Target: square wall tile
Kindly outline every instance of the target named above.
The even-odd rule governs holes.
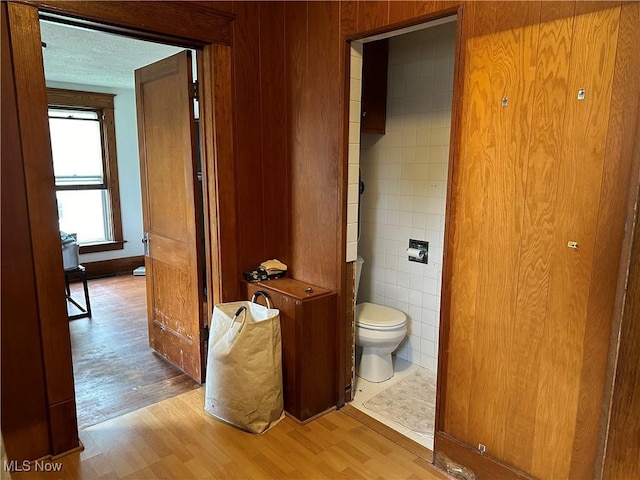
[[[359,144],[360,138],[360,123],[355,121],[350,121],[349,126],[349,144]]]
[[[357,184],[359,181],[359,167],[360,166],[352,164],[348,166],[348,184]]]
[[[350,122],[358,122],[360,121],[361,111],[361,103],[360,101],[350,100],[350,104],[349,117]]]
[[[356,204],[349,204],[347,207],[347,223],[357,223],[358,221],[358,205]]]
[[[362,83],[361,79],[355,78],[351,78],[350,81],[350,99],[356,100],[360,100],[361,102],[362,90]]]
[[[347,194],[348,204],[358,204],[359,198],[359,187],[357,183],[353,183],[355,184],[349,184],[348,186],[348,190]]]
[[[348,262],[355,261],[357,258],[357,243],[355,242],[350,242],[347,244],[346,257],[346,261]]]
[[[362,60],[361,56],[351,55],[351,66],[350,77],[354,79],[362,79]]]
[[[360,161],[360,148],[359,144],[350,144],[348,150],[349,154],[348,163],[350,165],[359,165]]]

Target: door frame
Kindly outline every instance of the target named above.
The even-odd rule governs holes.
[[[197,59],[199,82],[204,218],[205,254],[207,269],[206,283],[209,294],[204,317],[210,318],[214,303],[237,299],[237,240],[236,222],[231,43],[234,15],[187,2],[68,2],[8,0],[10,46],[20,125],[20,142],[23,148],[23,158],[37,290],[36,300],[39,310],[47,398],[50,450],[55,455],[77,448],[79,444],[78,438],[69,328],[65,303],[60,295],[64,281],[57,223],[55,190],[47,116],[47,100],[42,57],[39,18],[40,12],[68,16],[86,27],[144,40],[161,41],[179,46],[198,49]],[[172,21],[180,16],[181,22]]]
[[[456,26],[453,80],[453,94],[451,106],[451,132],[449,142],[450,147],[448,163],[445,220],[443,250],[441,308],[439,324],[440,334],[437,373],[437,386],[442,385],[446,374],[447,352],[442,343],[447,341],[449,332],[449,296],[451,259],[447,247],[451,233],[451,227],[455,213],[455,199],[452,194],[453,174],[462,143],[461,132],[461,117],[463,97],[466,34],[467,30],[464,26],[464,14],[465,6],[464,2],[445,8],[401,22],[375,29],[357,32],[344,37],[345,72],[343,81],[348,85],[350,81],[350,55],[352,42],[379,35],[389,35],[388,39],[401,34],[401,30],[456,15]],[[342,271],[342,280],[345,303],[342,308],[345,313],[345,327],[349,327],[354,320],[346,317],[347,307],[345,302],[356,300],[347,298],[347,267],[345,246],[346,242],[346,194],[348,182],[347,168],[344,168],[343,181],[343,200],[344,216],[341,222],[341,227],[343,231],[341,247],[344,253]],[[343,112],[343,165],[348,164],[349,137],[348,133],[349,121],[350,89],[345,87],[345,98]],[[440,425],[439,407],[444,403],[444,392],[442,388],[436,388],[436,409],[434,427],[434,436]],[[432,458],[427,448],[416,443],[411,451],[424,458]],[[346,356],[346,328],[342,328],[340,333],[343,341],[340,346],[340,352]],[[382,430],[389,431],[383,424],[372,418],[367,420]],[[356,369],[351,358],[344,358],[344,362],[340,364],[340,369],[344,373],[346,361],[351,363],[351,368]],[[391,434],[396,438],[405,436],[395,432]]]

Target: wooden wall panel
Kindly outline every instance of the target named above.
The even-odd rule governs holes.
[[[388,23],[392,24],[409,20],[419,16],[421,10],[428,12],[433,11],[434,1],[424,1],[418,2],[410,0],[397,0],[389,3],[389,18]]]
[[[551,264],[550,252],[547,246],[553,234],[552,225],[554,216],[553,205],[557,187],[558,163],[563,135],[556,133],[565,131],[564,116],[567,94],[568,68],[571,42],[573,3],[567,2],[559,3],[543,2],[540,17],[538,49],[535,77],[535,96],[531,106],[532,116],[526,176],[526,194],[523,205],[524,214],[520,244],[515,320],[519,334],[514,338],[513,354],[527,359],[527,362],[514,362],[510,365],[511,395],[519,400],[509,404],[506,415],[510,420],[505,437],[505,444],[512,446],[505,456],[505,460],[530,472],[533,460],[530,449],[536,430],[529,427],[535,423],[536,406],[541,400],[538,395],[541,374],[540,365],[543,347],[541,340],[547,327],[547,302]]]
[[[358,16],[359,2],[356,0],[343,0],[339,2],[341,7],[340,16],[341,35],[346,36],[354,34],[358,29]]]
[[[590,6],[578,1],[576,7],[565,117],[566,130],[559,162],[558,182],[553,229],[552,258],[553,267],[550,273],[549,285],[547,337],[542,340],[545,352],[542,357],[541,371],[545,380],[540,387],[544,401],[539,402],[535,421],[542,428],[536,435],[534,449],[537,453],[532,470],[535,475],[570,476],[573,443],[577,418],[583,355],[590,355],[598,345],[584,344],[587,304],[591,278],[600,273],[593,270],[593,258],[607,129],[607,124],[615,55],[615,43],[619,10],[614,8],[586,14],[580,10]],[[585,451],[576,452],[578,462],[593,470],[594,459],[585,457]],[[581,87],[592,93],[583,101],[577,100],[577,92]],[[602,385],[590,385],[591,395],[602,396]],[[576,250],[566,247],[568,241],[577,241],[580,247]],[[589,421],[597,423],[600,415],[591,413]],[[601,341],[608,346],[608,332],[603,332]],[[599,61],[593,62],[594,52]]]
[[[527,152],[531,121],[531,108],[535,76],[535,58],[537,54],[539,3],[529,2],[522,5],[510,3],[495,5],[495,32],[492,36],[491,93],[487,105],[495,151],[485,159],[486,178],[484,195],[485,209],[481,235],[472,246],[478,250],[478,287],[475,324],[474,354],[472,367],[471,396],[477,406],[470,411],[467,438],[470,445],[485,444],[488,454],[503,459],[512,446],[505,444],[505,432],[512,427],[506,414],[514,400],[513,385],[518,379],[511,375],[510,368],[515,363],[529,361],[511,349],[520,327],[515,315],[518,269],[520,260],[518,248],[522,227],[528,157]],[[503,107],[501,101],[506,96],[509,106]]]
[[[605,453],[602,479],[634,479],[640,477],[640,457],[638,453],[638,438],[640,438],[640,418],[637,414],[640,410],[640,371],[637,366],[640,355],[640,285],[640,193],[640,188],[636,188],[634,202],[636,206],[635,217],[629,226],[634,229],[631,251],[626,296],[619,338],[619,348],[616,353],[616,375],[611,404],[612,406]],[[633,154],[636,166],[640,165],[640,116],[636,115],[636,131]],[[639,183],[638,169],[635,169],[632,181]],[[635,29],[639,24],[637,15],[629,13],[630,18],[635,20]],[[623,10],[629,9],[626,4]]]
[[[610,343],[608,339],[616,301],[616,291],[610,287],[615,285],[627,267],[627,262],[621,262],[627,215],[627,198],[620,193],[626,191],[625,179],[630,179],[628,190],[635,194],[640,164],[633,168],[634,143],[634,132],[639,122],[640,77],[640,2],[623,4],[621,12],[608,123],[608,130],[598,212],[598,223],[594,247],[593,270],[598,273],[592,276],[589,294],[584,339],[585,349],[583,357],[574,451],[587,453],[591,457],[596,456],[596,442],[601,425],[589,420],[599,413],[603,398],[606,406],[610,397],[605,390],[604,396],[594,394],[594,386],[599,387],[605,383],[607,357]],[[586,468],[589,463],[576,454],[573,459],[571,469],[577,479],[592,474]],[[638,148],[636,132],[635,148]],[[608,478],[624,478],[620,476]]]
[[[389,16],[390,0],[359,0],[358,17],[358,28],[359,32],[364,32],[388,25],[389,23]]]
[[[444,414],[438,421],[438,429],[446,432],[457,438],[466,438],[469,418],[473,357],[475,345],[474,322],[477,302],[480,253],[477,248],[468,248],[480,239],[483,226],[477,219],[484,217],[487,174],[487,157],[492,154],[495,144],[490,127],[492,120],[488,106],[492,95],[491,80],[492,45],[489,39],[495,30],[495,3],[472,3],[467,5],[465,13],[468,43],[465,47],[464,93],[466,97],[461,116],[461,149],[459,157],[456,161],[452,187],[453,205],[452,217],[451,258],[456,260],[448,269],[451,273],[449,344],[456,345],[456,350],[447,356],[447,378],[438,382],[445,390],[444,395],[445,401]],[[449,345],[442,345],[439,352],[447,351]]]
[[[337,261],[336,240],[338,233],[338,224],[340,172],[337,133],[340,123],[340,112],[331,106],[339,102],[340,89],[339,70],[340,52],[338,48],[339,3],[313,2],[309,4],[293,3],[285,5],[287,45],[287,120],[289,127],[290,209],[291,275],[297,279],[336,291],[339,284],[341,268]],[[321,90],[326,93],[318,95]]]
[[[238,237],[239,269],[244,270],[253,269],[266,259],[265,254],[263,203],[263,183],[262,140],[260,57],[260,8],[257,2],[234,2],[234,9],[237,19],[233,29],[234,47],[234,99],[236,140],[235,149],[235,158],[237,177],[237,214],[239,219],[238,226]]]
[[[305,137],[307,133],[313,126],[308,124],[312,117],[306,106],[308,91],[308,53],[307,49],[308,33],[308,27],[307,6],[306,2],[285,3],[286,46],[286,74],[285,83],[287,87],[284,97],[288,130],[286,157],[290,184],[290,203],[289,213],[291,221],[289,228],[290,241],[292,250],[291,255],[290,275],[298,280],[298,271],[297,258],[304,255],[305,240],[304,233],[305,222],[311,220],[300,217],[304,212],[305,190],[307,186],[304,177],[300,170],[304,168],[304,161],[309,162],[309,154],[308,147]],[[298,255],[294,254],[293,250],[297,244]],[[308,248],[309,257],[314,255]]]
[[[46,384],[51,445],[51,453],[58,454],[78,446],[77,430],[75,418],[69,418],[69,412],[75,413],[70,337],[64,296],[59,293],[65,288],[58,226],[51,154],[47,118],[47,102],[44,76],[32,75],[32,71],[42,71],[42,53],[37,10],[32,7],[10,3],[8,7],[16,93],[21,134],[22,149],[31,235],[37,296]],[[33,142],[34,138],[47,140]]]
[[[0,5],[1,21],[1,109],[1,182],[2,207],[1,227],[2,237],[0,241],[2,262],[1,337],[1,386],[2,392],[1,413],[2,433],[9,459],[39,458],[49,453],[47,414],[47,404],[37,303],[33,300],[37,297],[25,184],[13,74],[13,68],[9,46],[9,32],[7,20],[7,3]]]
[[[461,1],[452,1],[404,0],[393,0],[389,2],[389,24],[392,24],[405,22],[414,23],[420,19],[420,17],[437,15],[435,16],[449,15],[456,12],[463,2]]]
[[[287,150],[287,122],[285,105],[282,99],[282,88],[286,88],[285,75],[285,39],[284,6],[283,2],[260,2],[260,57],[262,145],[262,203],[264,250],[265,258],[277,258],[286,264],[290,264],[289,225],[290,184]]]
[[[309,211],[309,215],[316,216],[315,233],[317,237],[314,244],[322,256],[330,260],[318,271],[319,266],[316,257],[304,255],[309,274],[308,280],[321,274],[323,284],[338,295],[330,323],[335,334],[333,340],[336,359],[326,359],[337,367],[334,378],[337,398],[333,401],[339,406],[344,405],[346,375],[343,367],[345,360],[344,350],[345,330],[341,327],[345,320],[345,292],[342,287],[346,273],[346,232],[340,226],[346,225],[347,183],[348,167],[340,162],[344,144],[340,132],[345,132],[344,109],[335,107],[335,99],[344,99],[344,87],[341,79],[345,78],[343,54],[344,48],[340,41],[340,6],[338,2],[309,2],[309,51],[323,52],[314,59],[317,73],[312,73],[312,92],[324,89],[326,96],[314,95],[311,111],[318,111],[321,128],[315,130],[314,151],[322,154],[318,160],[323,166],[314,166],[309,189],[319,188],[318,196],[315,202],[316,207]],[[319,215],[317,206],[324,202],[329,206]]]
[[[232,53],[229,47],[217,45],[211,45],[204,48],[202,56],[201,102],[211,108],[206,108],[200,124],[204,135],[205,158],[204,171],[207,175],[207,184],[203,190],[207,195],[205,207],[208,216],[209,252],[211,264],[209,274],[213,292],[209,296],[206,312],[211,313],[213,303],[236,300],[238,296],[239,257],[238,252],[236,183],[237,173],[235,168],[234,143],[232,72]]]
[[[622,311],[621,322],[614,322],[610,356],[613,388],[606,392],[606,405],[612,405],[610,415],[605,416],[603,426],[609,426],[609,431],[602,435],[606,441],[603,449],[604,457],[598,472],[604,471],[603,479],[640,478],[640,456],[638,452],[638,439],[640,435],[640,418],[637,414],[640,409],[640,371],[637,366],[640,355],[640,255],[640,202],[640,106],[640,85],[640,61],[636,47],[640,41],[640,2],[623,2],[618,37],[618,51],[612,101],[611,129],[607,145],[607,156],[619,157],[616,170],[605,170],[605,180],[603,184],[603,196],[616,189],[615,184],[626,177],[630,179],[629,211],[635,207],[635,219],[629,220],[625,233],[625,244],[623,250],[623,259],[628,258],[629,271],[628,276],[623,261],[618,272],[619,281],[626,284],[627,290],[616,298],[615,311]],[[617,198],[608,209],[604,217],[609,221],[613,220],[616,210],[621,209]],[[596,244],[596,252],[600,243],[608,237],[606,222]],[[621,233],[619,229],[612,229],[611,234],[614,246]],[[601,281],[606,281],[613,272],[607,271],[607,276]],[[635,135],[629,135],[635,123]],[[600,262],[600,255],[596,254],[595,262]],[[594,293],[590,303],[597,298]]]
[[[612,299],[624,223],[626,190],[614,193],[605,177],[625,179],[624,169],[605,154],[614,67],[619,11],[615,3],[606,5],[580,2],[576,13],[571,3],[514,4],[509,2],[492,3],[467,4],[464,16],[471,39],[467,42],[463,113],[462,150],[457,157],[453,181],[451,307],[448,344],[440,345],[448,357],[444,399],[444,416],[438,427],[471,446],[483,443],[490,454],[536,476],[582,478],[593,472],[597,431],[612,305],[599,292],[605,288]],[[602,254],[601,268],[613,270],[608,283],[590,283],[601,272],[592,269],[597,227],[602,232],[618,231],[615,251]],[[566,248],[571,235],[582,238],[578,253]],[[587,320],[589,291],[596,306],[593,321]],[[592,92],[592,97],[581,103],[576,97],[579,87]],[[509,98],[508,108],[498,106],[502,95]],[[610,200],[601,199],[601,183],[610,196]],[[637,64],[637,60],[621,59],[620,64]],[[620,104],[611,110],[622,116]],[[480,85],[485,87],[485,96],[478,95]],[[473,176],[483,181],[473,186]],[[632,73],[620,73],[628,81]],[[621,138],[632,138],[629,130]],[[475,167],[473,157],[482,158]]]
[[[309,2],[307,14],[308,29],[307,44],[307,72],[302,117],[302,141],[305,145],[305,155],[292,157],[292,168],[296,169],[297,180],[291,187],[297,191],[297,196],[292,196],[292,203],[297,206],[292,218],[292,261],[296,278],[335,291],[339,285],[341,268],[336,238],[340,236],[339,213],[344,206],[341,196],[342,170],[339,160],[339,144],[342,112],[334,107],[341,97],[340,79],[342,50],[339,46],[339,2]],[[315,93],[322,91],[322,96]]]

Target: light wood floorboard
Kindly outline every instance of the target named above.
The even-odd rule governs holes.
[[[430,463],[383,436],[341,411],[333,411],[303,427],[287,418],[263,435],[252,435],[220,422],[203,411],[204,388],[200,388],[87,428],[79,434],[86,450],[57,459],[63,465],[60,473],[33,472],[14,474],[14,480],[41,479],[309,479],[442,479],[448,478],[432,467]]]

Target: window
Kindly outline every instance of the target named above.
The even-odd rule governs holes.
[[[113,99],[114,95],[57,89],[48,89],[49,121],[60,231],[77,234],[81,253],[123,249],[123,243],[118,183]]]

